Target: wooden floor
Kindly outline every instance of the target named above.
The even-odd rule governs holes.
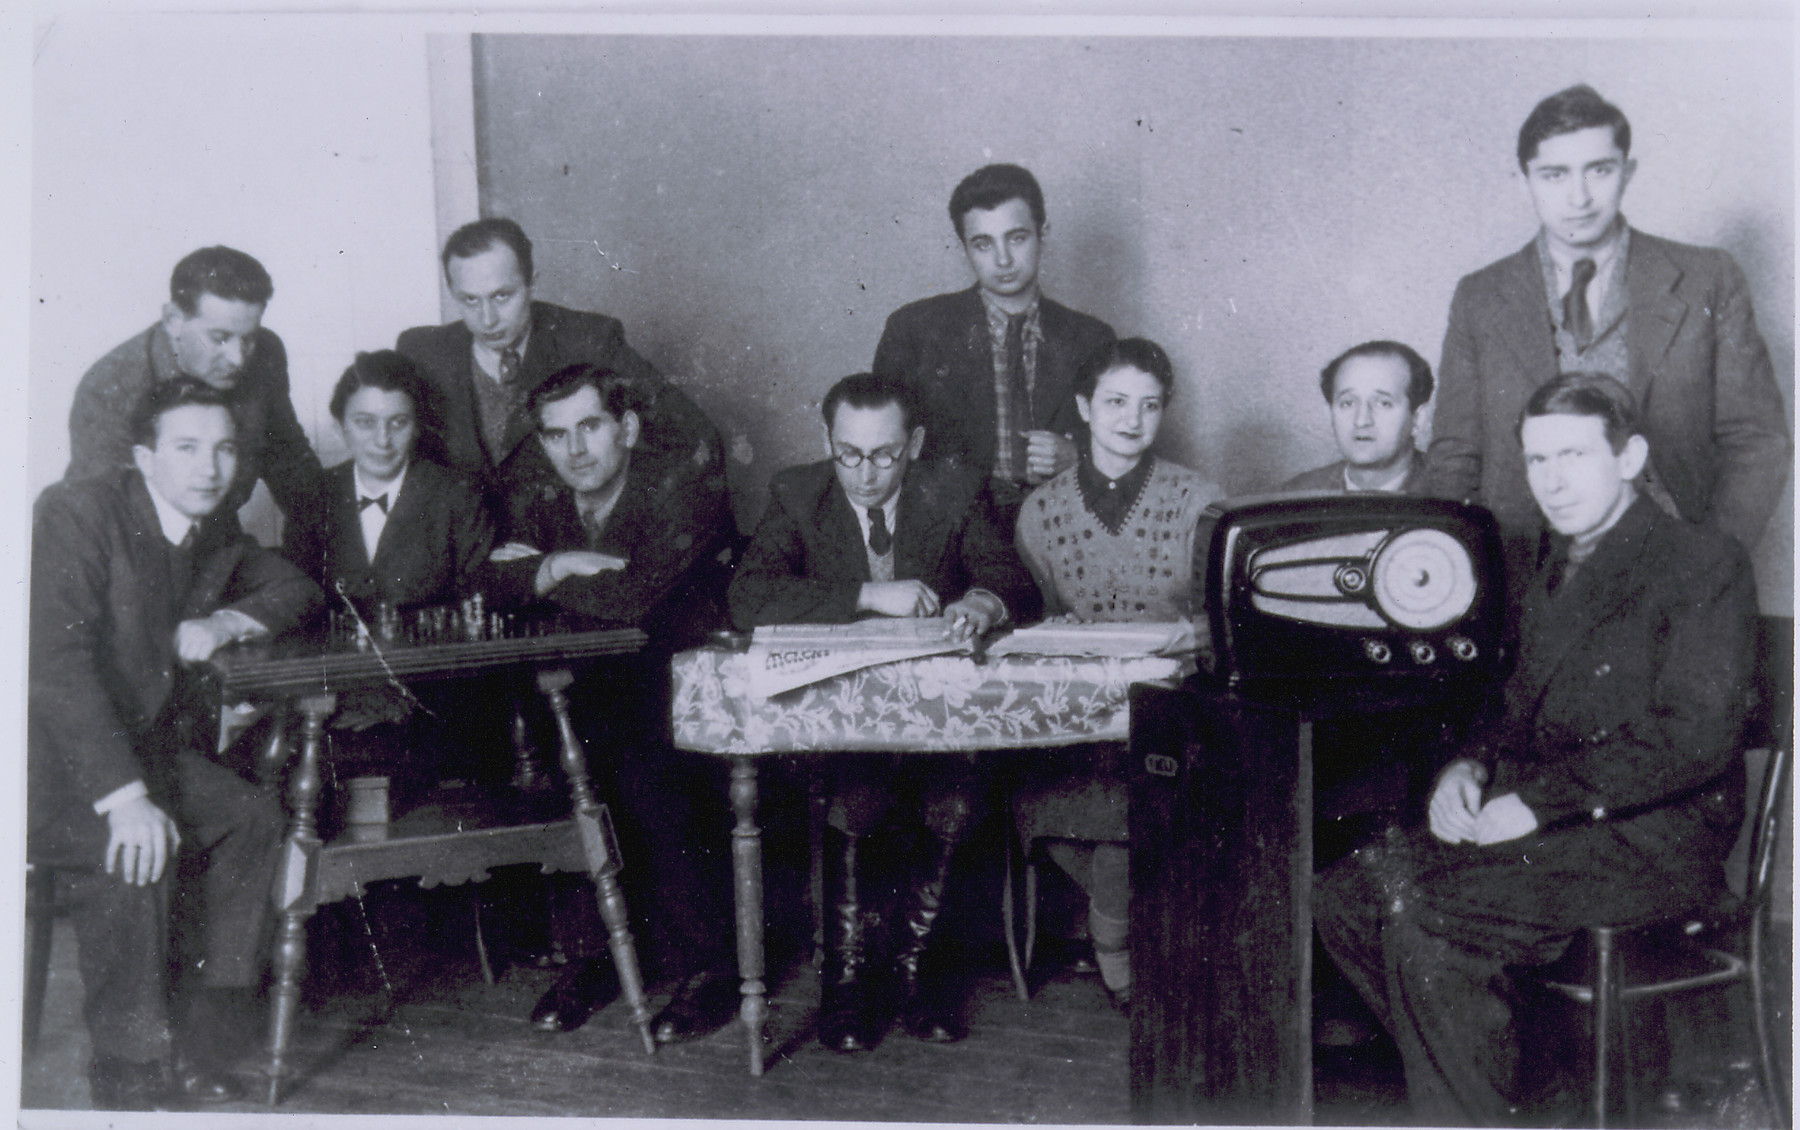
[[[818,980],[809,966],[793,965],[773,980],[770,1069],[760,1080],[747,1075],[743,1033],[736,1024],[703,1041],[646,1055],[618,1002],[573,1034],[539,1034],[524,1021],[533,1001],[555,978],[555,971],[515,966],[487,986],[475,962],[393,945],[373,948],[368,963],[336,997],[311,1001],[298,1029],[300,1076],[279,1110],[285,1113],[516,1115],[947,1122],[1129,1123],[1128,1027],[1093,977],[1064,972],[1021,1003],[1001,967],[974,971],[970,1038],[953,1046],[929,1046],[896,1033],[869,1054],[848,1058],[824,1050],[813,1036]],[[84,1073],[89,1051],[79,1015],[80,989],[72,930],[58,921],[42,1035],[23,1068],[23,1107],[80,1110],[90,1105]],[[1388,1044],[1364,1051],[1319,1050],[1318,1122],[1334,1124],[1391,1125],[1401,1119],[1401,1085]],[[1647,1126],[1753,1127],[1769,1124],[1753,1088],[1745,1047],[1720,1046],[1709,1051],[1698,1073],[1705,1080],[1685,1113],[1651,1109],[1642,1118]],[[247,1084],[257,1080],[258,1049],[248,1049],[238,1068]],[[669,986],[653,986],[653,1008],[665,1002]],[[249,1113],[266,1108],[248,1104],[224,1109]]]

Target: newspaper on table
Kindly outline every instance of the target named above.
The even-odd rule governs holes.
[[[794,624],[756,627],[748,653],[750,694],[764,698],[859,669],[902,660],[942,654],[973,654],[974,640],[953,640],[945,617],[922,618],[882,618],[835,625]]]
[[[1021,655],[1120,658],[1151,656],[1174,656],[1195,652],[1197,645],[1194,623],[1187,620],[1163,622],[1078,622],[1054,620],[1014,630],[993,641],[986,649],[988,655],[994,657]]]
[[[839,625],[776,625],[755,628],[749,652],[749,693],[762,699],[856,670],[891,662],[944,654],[974,655],[976,642],[952,640],[945,617],[874,619]],[[1187,621],[1136,623],[1082,623],[1053,621],[1004,633],[984,649],[991,657],[1020,656],[1119,657],[1172,656],[1192,653],[1196,646],[1194,625]]]

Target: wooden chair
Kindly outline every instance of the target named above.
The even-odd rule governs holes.
[[[1747,751],[1768,750],[1761,786],[1750,798],[1748,809],[1749,869],[1744,896],[1714,915],[1638,925],[1601,924],[1587,928],[1590,976],[1580,982],[1545,980],[1545,985],[1569,999],[1591,1007],[1594,1072],[1592,1102],[1594,1125],[1606,1127],[1611,1103],[1612,1046],[1617,1043],[1627,1119],[1635,1126],[1627,1005],[1640,1000],[1742,982],[1748,985],[1757,1078],[1772,1115],[1784,1127],[1790,1124],[1789,1098],[1773,1046],[1765,979],[1773,874],[1792,754],[1794,636],[1792,618],[1764,617]],[[1630,974],[1632,965],[1650,965],[1668,974],[1653,980],[1635,980]]]

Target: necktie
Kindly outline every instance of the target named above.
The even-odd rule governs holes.
[[[1591,258],[1580,258],[1573,265],[1572,283],[1563,303],[1563,325],[1573,336],[1578,348],[1584,350],[1593,342],[1593,323],[1587,299],[1587,290],[1597,271],[1596,265]]]
[[[1003,423],[1014,437],[1021,437],[1030,430],[1034,415],[1031,408],[1024,353],[1024,330],[1028,314],[1009,315],[1006,339],[1008,396],[1009,404],[1008,418]],[[1023,450],[1015,452],[1016,466],[1011,469],[1013,479],[1023,479],[1025,471]]]
[[[371,505],[377,506],[385,514],[388,508],[388,499],[386,494],[378,497],[359,496],[358,503],[359,513]]]
[[[868,541],[871,551],[878,556],[886,556],[892,549],[892,535],[887,526],[884,511],[877,506],[868,509],[870,524]]]
[[[520,356],[517,350],[513,348],[507,348],[502,352],[499,363],[499,378],[502,384],[510,385],[516,375],[520,361]]]
[[[192,578],[193,560],[193,551],[196,539],[196,529],[191,525],[182,540],[170,549],[170,578],[174,596],[178,603],[185,598]]]

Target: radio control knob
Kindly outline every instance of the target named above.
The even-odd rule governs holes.
[[[1469,638],[1458,635],[1449,638],[1448,643],[1454,658],[1466,662],[1474,660],[1478,654],[1478,648],[1475,642]]]
[[[1369,638],[1363,641],[1363,649],[1366,657],[1371,661],[1377,664],[1388,664],[1392,658],[1392,648],[1385,642],[1379,639]]]
[[[1409,645],[1409,651],[1414,662],[1420,665],[1428,665],[1436,661],[1436,649],[1428,642],[1424,640],[1412,640]]]

